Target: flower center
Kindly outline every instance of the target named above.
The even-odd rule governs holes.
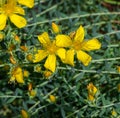
[[[55,53],[57,50],[58,49],[54,42],[49,44],[48,44],[46,48],[49,53],[51,54],[55,54]]]
[[[78,41],[74,41],[72,45],[72,47],[76,50],[80,50],[81,48],[82,43]]]
[[[11,0],[8,0],[6,5],[5,3],[3,7],[3,11],[4,11],[6,15],[9,15],[13,13],[15,9],[16,4],[15,0],[9,1]]]

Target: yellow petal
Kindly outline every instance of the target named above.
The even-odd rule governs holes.
[[[3,30],[5,28],[6,24],[7,16],[3,14],[1,14],[0,17],[0,30]]]
[[[80,50],[78,51],[77,52],[77,56],[78,60],[80,60],[86,67],[90,62],[92,58],[90,57],[92,56],[90,56],[86,53]]]
[[[71,64],[69,65],[74,66],[74,57],[75,51],[72,49],[68,50],[66,53],[66,57],[64,61],[64,63]]]
[[[16,75],[15,74],[15,78],[18,83],[22,83],[23,85],[24,81],[22,72],[20,73]]]
[[[42,34],[38,36],[38,39],[44,46],[50,43],[51,42],[49,36],[47,32],[46,32],[42,33]]]
[[[81,25],[77,30],[75,35],[74,40],[80,40],[78,41],[82,42],[84,38],[84,29]]]
[[[10,9],[15,6],[16,6],[16,0],[4,0],[2,1],[7,1],[7,4]]]
[[[55,71],[56,67],[56,56],[54,55],[49,55],[44,65],[45,67],[46,68],[52,71],[53,73]]]
[[[47,55],[47,52],[44,50],[38,50],[38,51],[37,55],[36,53],[34,58],[33,61],[34,63],[39,62],[44,59]]]
[[[27,23],[25,18],[24,18],[21,16],[14,14],[13,13],[10,17],[11,22],[16,26],[19,28],[25,27]]]
[[[57,55],[59,56],[61,60],[64,60],[65,58],[66,50],[63,48],[59,48],[57,51]]]
[[[25,5],[26,6],[30,8],[32,8],[34,5],[34,0],[17,0],[19,4]]]
[[[57,35],[56,38],[56,45],[59,47],[68,47],[72,45],[72,41],[69,36],[65,35]]]
[[[1,7],[0,9],[0,14],[1,14],[3,10],[2,9]]]
[[[19,13],[17,14],[25,15],[25,13],[24,9],[18,6],[16,6],[15,9],[14,13]]]
[[[85,40],[81,46],[81,49],[86,51],[97,50],[95,49],[100,49],[101,45],[101,43],[96,39],[92,39],[87,41],[86,42]]]

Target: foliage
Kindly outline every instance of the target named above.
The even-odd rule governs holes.
[[[12,23],[8,19],[7,25],[4,30],[0,30],[0,85],[1,89],[0,94],[0,118],[18,118],[22,117],[41,118],[83,118],[115,118],[120,117],[120,49],[120,11],[119,0],[117,5],[117,0],[49,0],[35,0],[35,4],[33,8],[23,7],[25,11],[25,18],[27,21],[27,25],[23,28],[19,29]],[[48,32],[51,38],[56,35],[53,31],[51,26],[53,22],[59,25],[62,33],[68,35],[72,32],[77,30],[81,24],[85,29],[85,39],[97,38],[103,47],[98,50],[87,52],[92,57],[92,61],[90,62],[88,66],[85,66],[79,61],[75,58],[75,67],[61,62],[58,57],[56,72],[52,72],[44,67],[45,59],[37,63],[33,63],[34,56],[39,48],[40,50],[42,46],[38,40],[38,36],[44,32]],[[111,1],[113,2],[106,2]]]

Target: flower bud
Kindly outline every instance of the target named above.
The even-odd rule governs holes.
[[[50,95],[49,98],[51,102],[56,102],[56,97],[54,95]]]
[[[30,74],[29,71],[25,70],[23,72],[23,76],[25,77],[29,77]]]
[[[0,32],[0,43],[4,38],[4,34]]]
[[[22,118],[29,118],[29,116],[27,112],[28,111],[26,111],[22,109],[21,112],[21,114]]]
[[[28,86],[28,91],[31,91],[33,87],[32,83],[29,83]]]
[[[48,70],[47,69],[44,73],[44,76],[47,78],[51,76],[52,74],[52,72]]]
[[[33,61],[33,57],[32,54],[28,54],[26,57],[27,60],[31,62]]]
[[[60,29],[58,25],[53,22],[52,25],[52,29],[54,33],[59,33],[60,31]]]
[[[26,46],[20,46],[21,50],[25,52],[29,50],[28,49]]]
[[[10,61],[12,64],[16,64],[16,61],[13,56],[10,56]]]
[[[35,97],[37,92],[35,91],[37,90],[33,90],[29,91],[30,98],[31,96],[32,98]]]

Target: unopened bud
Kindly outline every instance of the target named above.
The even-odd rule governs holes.
[[[58,25],[53,22],[52,25],[52,29],[54,33],[59,33],[60,31],[60,29]]]

